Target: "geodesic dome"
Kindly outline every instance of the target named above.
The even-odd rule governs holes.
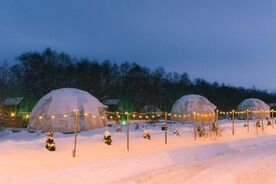
[[[30,115],[30,120],[28,126],[29,130],[36,129],[46,131],[51,128],[55,131],[65,132],[69,132],[74,131],[75,127],[75,114],[74,110],[78,111],[79,126],[79,130],[86,130],[103,127],[104,123],[101,116],[104,116],[104,111],[106,107],[96,98],[90,94],[88,92],[73,88],[61,88],[63,89],[54,90],[50,92],[40,99],[33,109]]]
[[[198,114],[208,114],[210,120],[214,118],[214,114],[216,107],[215,105],[211,103],[208,99],[202,96],[198,95],[190,94],[192,95],[186,95],[177,100],[173,106],[172,107],[171,111],[172,115],[171,119],[176,120],[187,121],[191,121],[193,120],[193,116],[192,116],[194,112]],[[180,115],[189,115],[184,118]],[[178,116],[177,116],[173,114],[178,114]],[[211,117],[209,116],[210,114],[211,116]]]
[[[263,101],[259,99],[255,98],[249,98],[244,100],[238,105],[238,109],[239,111],[243,111],[250,110],[251,112],[249,114],[249,118],[258,118],[256,119],[270,117],[270,112],[267,111],[270,111],[270,107]],[[262,112],[256,113],[252,113],[252,111],[261,111]]]

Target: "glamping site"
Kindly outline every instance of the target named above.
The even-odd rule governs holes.
[[[2,0],[0,6],[0,184],[276,184],[276,12],[276,1],[272,0],[181,0],[121,0],[117,1],[89,0],[49,0],[45,1],[31,0],[26,1]]]

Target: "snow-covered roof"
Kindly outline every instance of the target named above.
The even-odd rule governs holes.
[[[146,105],[142,107],[140,111],[141,113],[154,112],[161,112],[161,110],[155,106],[153,105]]]
[[[103,103],[108,106],[113,105],[119,105],[120,103],[120,99],[108,99],[103,102]]]
[[[18,105],[23,101],[24,97],[11,97],[13,98],[8,98],[4,100],[3,105],[8,106],[14,105],[17,106]]]
[[[269,105],[266,104],[266,103],[259,99],[255,98],[249,98],[244,100],[238,105],[238,109],[241,110],[247,110],[245,109],[252,110],[268,110],[270,109]]]
[[[216,106],[210,102],[207,98],[204,97],[199,95],[192,94],[190,95],[186,95],[177,100],[173,106],[172,107],[171,111],[172,113],[185,114],[190,114],[194,112],[201,113],[214,113]]]

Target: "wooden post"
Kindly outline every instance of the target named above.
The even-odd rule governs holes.
[[[247,108],[246,113],[247,128],[247,132],[249,132],[249,110]]]
[[[258,136],[258,125],[260,123],[260,119],[258,118],[257,122],[259,123],[257,124],[258,123],[255,124],[256,128],[256,132]]]
[[[73,153],[73,157],[77,156],[76,155],[76,148],[77,140],[78,126],[78,111],[76,110],[74,110],[75,116],[75,133],[74,144]]]
[[[264,114],[262,109],[261,112],[262,118],[261,116],[262,120],[262,131],[264,131],[264,125],[263,118]]]
[[[129,113],[127,113],[126,121],[127,129],[127,149],[129,152]]]
[[[272,124],[272,128],[274,128],[274,110],[272,108],[272,118],[271,122]]]
[[[193,112],[193,116],[194,130],[194,137],[195,141],[197,137],[197,132],[196,128],[197,130],[196,123],[196,112]]]
[[[167,144],[167,128],[168,130],[167,121],[167,112],[165,112],[165,144]]]
[[[216,125],[215,123],[216,129],[216,137],[218,134],[218,122],[219,110],[217,108],[216,113],[215,119],[216,118],[215,120],[216,122],[215,121]]]
[[[234,124],[235,112],[236,111],[232,110],[232,135],[236,134],[235,133]]]

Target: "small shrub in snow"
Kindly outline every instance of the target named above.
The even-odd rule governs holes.
[[[135,130],[138,130],[139,129],[139,125],[137,124],[135,124]]]
[[[168,126],[164,123],[162,123],[161,130],[166,131],[164,130],[168,129]]]
[[[180,136],[179,130],[177,128],[173,133],[174,135],[179,136]]]
[[[45,148],[49,150],[50,151],[55,151],[56,149],[55,140],[54,142],[53,134],[54,134],[53,130],[49,130],[46,142]]]
[[[173,134],[177,136],[180,136],[179,129],[175,127],[174,130]]]
[[[259,128],[261,127],[260,121],[257,121],[256,123],[256,127],[260,127]]]
[[[111,145],[112,141],[111,137],[111,133],[109,131],[105,131],[104,134],[104,143],[108,145]]]
[[[199,137],[202,137],[206,135],[205,128],[203,126],[197,125],[197,133]]]
[[[151,136],[149,130],[144,130],[143,134],[143,138],[146,139],[150,140],[151,138]]]

